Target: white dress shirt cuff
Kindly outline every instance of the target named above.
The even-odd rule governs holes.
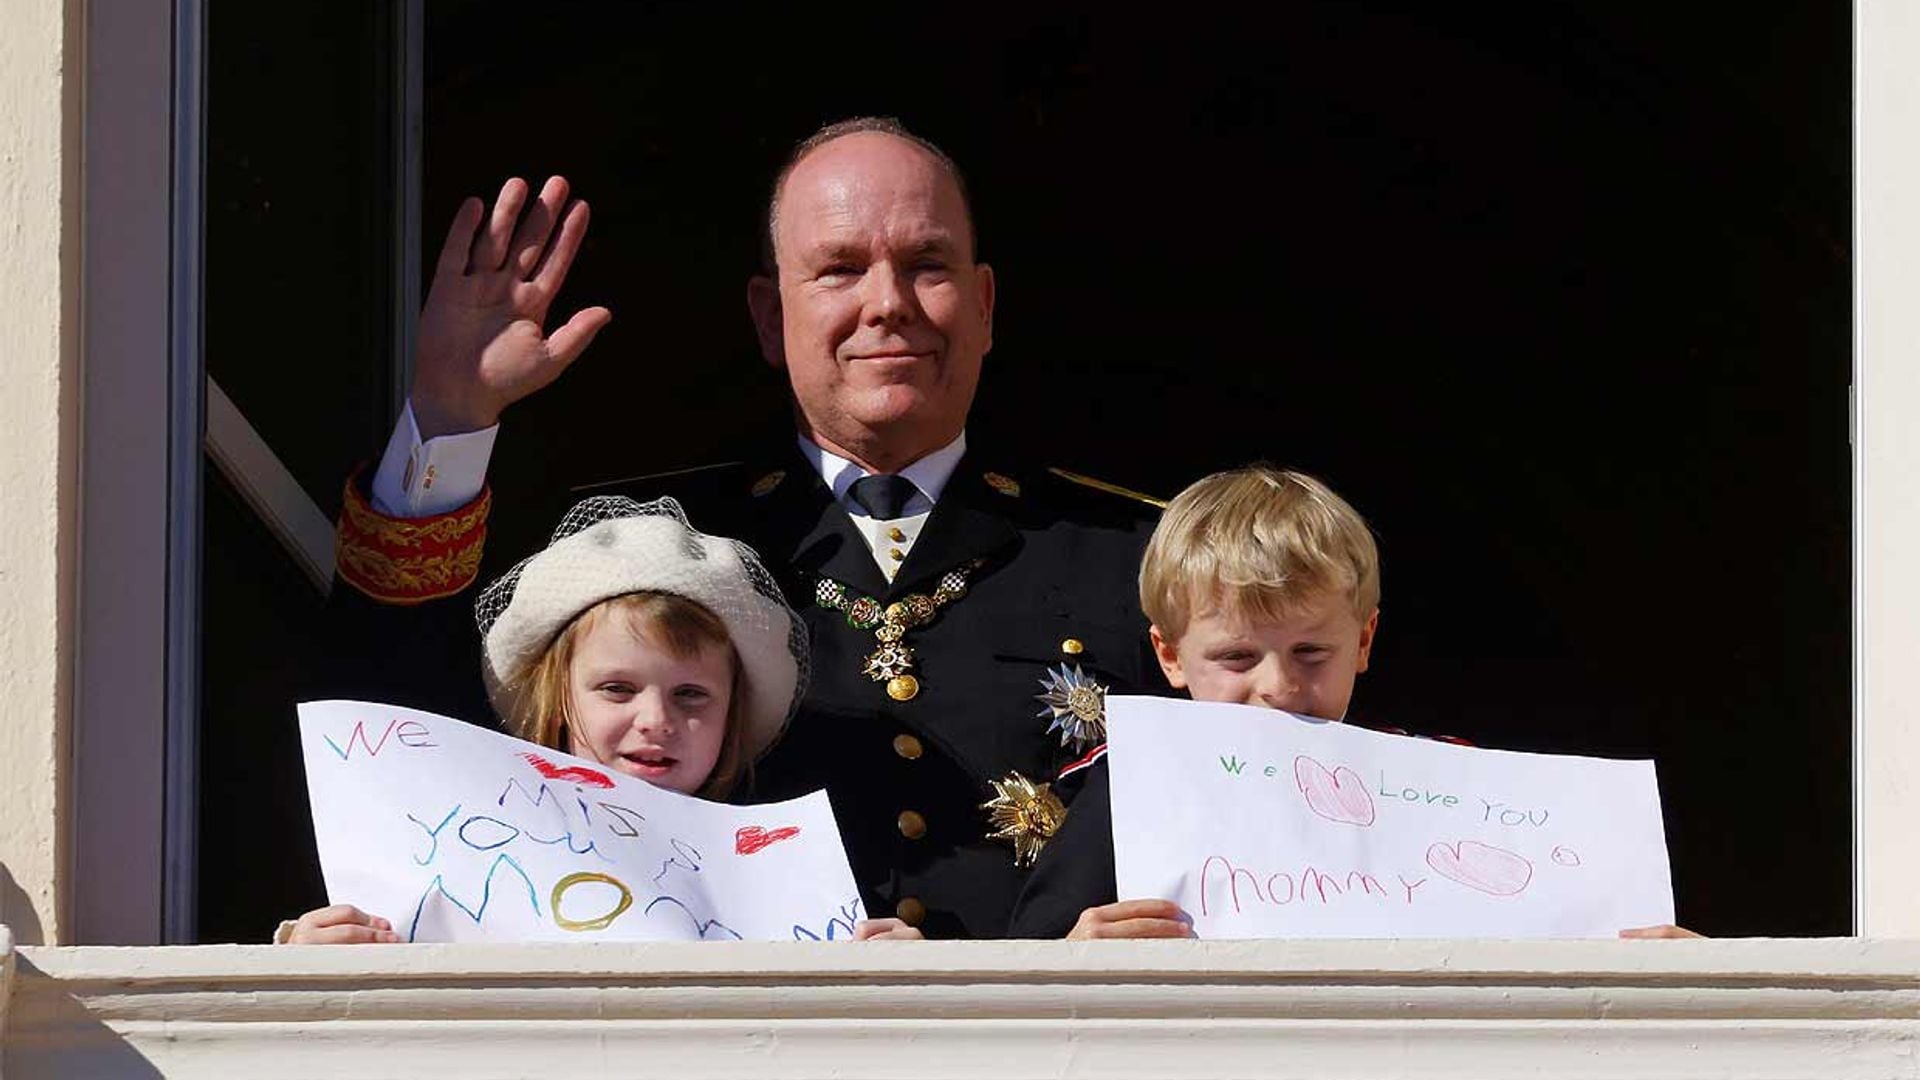
[[[485,487],[487,469],[499,428],[497,424],[478,431],[441,436],[422,442],[410,401],[402,412],[371,484],[371,504],[377,512],[393,518],[426,518],[455,510],[474,500]]]

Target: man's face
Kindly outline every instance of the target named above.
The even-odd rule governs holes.
[[[1362,620],[1346,596],[1330,592],[1311,598],[1287,618],[1275,620],[1224,612],[1217,602],[1195,613],[1178,641],[1167,641],[1157,626],[1149,631],[1157,655],[1171,686],[1188,689],[1194,700],[1258,705],[1320,719],[1341,720],[1347,712],[1357,674],[1366,670],[1378,617],[1377,609]]]
[[[768,361],[786,369],[804,422],[816,438],[888,472],[951,441],[963,428],[991,340],[992,270],[975,262],[966,208],[956,183],[929,155],[909,142],[882,133],[858,133],[825,144],[800,162],[789,175],[779,201],[774,236],[778,267],[777,306],[765,281],[749,292]]]

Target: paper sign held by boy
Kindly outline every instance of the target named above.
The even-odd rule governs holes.
[[[330,898],[387,917],[403,938],[414,941],[746,940],[849,939],[864,912],[825,792],[781,803],[739,807],[709,802],[660,788],[589,761],[455,720],[399,707],[328,700],[299,706],[303,752],[321,864]]]
[[[1118,696],[1108,701],[1112,811],[1119,897],[1173,899],[1190,914],[1200,938],[1327,937],[1614,937],[1620,928],[1674,922],[1670,875],[1654,763],[1480,749],[1309,720],[1250,706]]]

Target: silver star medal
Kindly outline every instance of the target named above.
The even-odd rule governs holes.
[[[1106,687],[1087,676],[1077,663],[1070,670],[1063,662],[1057,669],[1049,669],[1040,683],[1044,692],[1035,696],[1045,707],[1036,714],[1039,718],[1052,720],[1047,733],[1059,732],[1062,747],[1072,746],[1076,753],[1105,740],[1104,710]]]

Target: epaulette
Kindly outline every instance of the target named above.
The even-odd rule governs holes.
[[[1163,510],[1167,507],[1168,501],[1131,489],[1057,467],[1049,467],[1047,471],[1060,479],[1095,490],[1125,498]]]

